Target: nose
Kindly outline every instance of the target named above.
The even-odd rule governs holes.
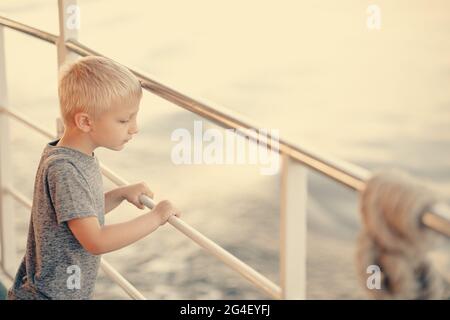
[[[134,120],[132,124],[133,125],[129,127],[129,133],[130,135],[137,134],[139,131],[136,120]]]
[[[139,131],[137,126],[133,126],[135,127],[130,128],[129,133],[131,135],[137,134]]]

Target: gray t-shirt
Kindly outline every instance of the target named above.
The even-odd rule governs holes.
[[[8,299],[88,299],[92,298],[101,257],[93,255],[84,249],[72,233],[66,221],[79,218],[97,215],[100,225],[104,225],[104,198],[102,177],[97,158],[94,153],[90,156],[74,149],[66,147],[56,146],[58,139],[47,144],[43,152],[39,165],[35,181],[33,200],[26,252],[15,278],[14,283],[8,294]]]

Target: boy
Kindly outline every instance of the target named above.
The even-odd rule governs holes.
[[[104,216],[125,200],[144,210],[138,198],[142,194],[154,197],[145,182],[117,188],[104,194],[100,169],[94,150],[99,147],[120,151],[138,130],[136,120],[142,93],[140,82],[128,69],[108,59],[100,57],[85,57],[62,68],[59,81],[59,95],[62,117],[66,128],[61,139],[48,143],[43,152],[36,175],[30,224],[26,252],[8,295],[8,299],[92,299],[101,254],[116,250],[131,244],[153,232],[173,215],[180,216],[180,212],[167,201],[159,202],[153,210],[135,219],[120,224],[104,225]],[[72,274],[80,275],[80,282],[68,281]]]

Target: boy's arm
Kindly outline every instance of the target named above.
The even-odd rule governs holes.
[[[100,226],[97,217],[93,216],[75,219],[68,221],[69,228],[80,243],[86,250],[95,255],[102,254],[122,248],[135,242],[156,230],[161,225],[165,223],[171,215],[179,216],[180,214],[178,210],[172,206],[170,202],[166,201],[162,201],[151,211],[127,222],[104,226]]]
[[[120,187],[109,191],[104,194],[105,202],[105,214],[111,211],[119,205],[120,205],[123,200],[126,200],[140,209],[145,209],[145,206],[140,202],[139,197],[141,194],[145,194],[151,198],[153,198],[153,193],[144,182],[134,184]]]
[[[124,199],[122,190],[120,187],[109,191],[104,194],[105,200],[105,214],[109,213],[111,211],[121,204],[121,203]]]

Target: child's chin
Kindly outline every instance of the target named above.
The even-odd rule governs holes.
[[[121,144],[123,145],[113,146],[109,146],[105,148],[112,150],[117,151],[123,150],[122,149],[124,148],[125,144]]]

